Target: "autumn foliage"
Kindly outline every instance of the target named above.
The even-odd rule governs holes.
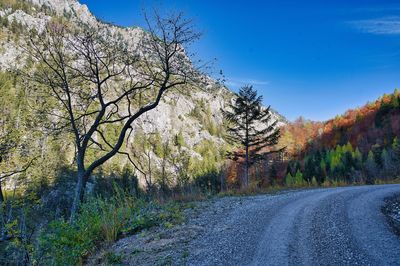
[[[282,133],[277,149],[285,147],[285,152],[266,157],[264,161],[252,167],[250,176],[253,183],[260,187],[284,184],[288,175],[291,179],[288,183],[300,183],[294,186],[315,183],[321,184],[326,179],[342,180],[346,179],[353,180],[355,175],[360,175],[359,180],[366,181],[373,159],[377,164],[377,168],[382,167],[381,156],[385,157],[385,152],[393,150],[393,145],[400,137],[400,90],[396,90],[391,94],[385,94],[377,100],[356,109],[352,109],[325,122],[316,122],[300,118],[280,129]],[[226,183],[231,187],[239,186],[241,182],[240,177],[243,170],[240,162],[232,162],[228,170]],[[316,175],[313,182],[313,175]]]
[[[353,147],[358,147],[362,153],[367,153],[374,144],[387,145],[392,142],[393,138],[400,135],[400,90],[396,90],[393,94],[385,94],[379,99],[360,108],[349,110],[344,114],[322,123],[309,121],[300,118],[283,129],[283,136],[279,145],[287,146],[288,156],[301,158],[308,153],[313,151],[325,149],[332,149],[339,145],[344,145],[349,142]]]
[[[386,168],[390,168],[390,164],[396,164],[398,159],[396,153],[398,139],[400,135],[400,91],[396,90],[391,94],[386,94],[377,100],[362,107],[350,110],[343,114],[325,122],[312,122],[301,118],[289,124],[282,130],[283,136],[279,144],[286,147],[286,161],[291,163],[297,162],[298,170],[303,173],[305,181],[311,183],[313,176],[319,184],[326,179],[353,182],[355,175],[360,175],[359,180],[365,181],[371,179],[379,178],[396,177],[396,173],[383,172],[376,168],[384,168],[386,159]],[[288,166],[287,175],[292,178],[296,173],[291,171]]]

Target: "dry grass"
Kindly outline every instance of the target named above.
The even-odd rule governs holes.
[[[168,200],[169,201],[179,202],[184,203],[196,201],[202,201],[207,199],[208,197],[203,193],[196,192],[192,193],[181,193],[172,195]]]
[[[312,185],[290,186],[291,187],[278,185],[262,188],[252,183],[248,187],[244,187],[239,189],[233,189],[221,192],[217,195],[221,197],[228,196],[247,196],[263,194],[273,194],[284,191],[291,190],[297,190],[319,188],[328,188],[341,187],[354,186],[365,185],[365,182],[360,182],[348,183],[344,181],[326,181],[320,186],[316,185]],[[376,185],[391,184],[400,184],[400,177],[393,180],[385,181],[377,179],[375,182]]]

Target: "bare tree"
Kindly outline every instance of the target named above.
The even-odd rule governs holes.
[[[114,28],[117,34],[101,24],[97,26],[79,25],[79,27],[58,23],[49,23],[42,34],[30,38],[28,48],[35,62],[35,70],[33,75],[26,74],[36,97],[36,105],[42,105],[42,111],[51,116],[53,130],[68,129],[74,141],[76,152],[77,182],[71,212],[70,220],[73,221],[84,194],[84,190],[89,177],[95,169],[120,152],[124,142],[131,132],[133,123],[146,112],[156,108],[165,92],[193,81],[200,76],[198,70],[193,67],[185,53],[185,47],[201,36],[193,29],[191,21],[185,19],[181,14],[164,19],[156,13],[153,19],[146,18],[148,29],[133,38],[140,38],[140,41],[131,42],[125,37]],[[109,134],[111,127],[113,133]]]
[[[190,168],[190,154],[185,150],[178,146],[177,154],[176,155],[171,157],[171,163],[173,166],[177,175],[176,180],[176,185],[180,192],[182,193],[186,189],[187,189],[190,179],[189,166]]]
[[[169,165],[170,159],[172,155],[172,148],[170,144],[170,142],[167,138],[167,140],[163,140],[160,146],[160,159],[158,175],[158,180],[157,180],[160,187],[160,192],[162,193],[162,197],[168,195],[171,181],[170,178],[171,174],[169,170]]]
[[[156,142],[153,141],[152,138],[153,133],[146,135],[141,131],[137,132],[136,131],[134,143],[127,147],[128,151],[126,153],[130,162],[144,179],[146,186],[147,192],[153,193],[154,191],[155,181],[153,177],[153,169],[155,166],[154,161],[156,146]]]

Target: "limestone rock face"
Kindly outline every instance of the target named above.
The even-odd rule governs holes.
[[[201,159],[201,155],[195,151],[195,146],[207,139],[217,147],[221,147],[226,144],[221,132],[223,120],[221,110],[235,98],[235,94],[227,88],[221,85],[210,77],[206,77],[207,83],[201,88],[191,89],[189,93],[184,94],[173,91],[168,92],[157,108],[147,113],[134,124],[134,132],[139,130],[148,133],[159,132],[163,139],[172,139],[178,134],[182,134],[185,142],[185,150],[192,156]],[[73,22],[81,22],[92,25],[102,25],[113,35],[117,35],[125,39],[133,49],[137,48],[141,35],[146,33],[140,28],[136,27],[124,28],[101,22],[93,16],[86,5],[81,4],[75,0],[29,0],[30,6],[21,10],[15,10],[11,8],[0,10],[0,17],[8,20],[8,28],[15,21],[25,29],[30,30],[34,29],[39,33],[43,31],[47,22],[54,17],[63,17]],[[24,35],[17,38],[3,37],[0,33],[0,71],[24,67],[27,55],[20,47],[21,42],[24,42]],[[273,117],[278,120],[280,126],[285,125],[285,119],[276,112]],[[3,28],[2,31],[11,32],[9,29]]]

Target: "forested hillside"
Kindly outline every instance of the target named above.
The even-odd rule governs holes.
[[[159,186],[159,179],[167,179],[160,176],[161,166],[166,160],[165,170],[168,174],[167,183],[176,183],[177,179],[184,180],[188,177],[178,177],[174,168],[188,168],[182,171],[189,177],[194,178],[208,171],[214,172],[222,166],[224,160],[219,154],[228,147],[223,137],[224,128],[221,110],[235,97],[234,93],[209,76],[204,76],[203,83],[198,86],[187,85],[182,91],[171,91],[163,97],[154,111],[147,113],[135,123],[125,148],[126,152],[132,152],[130,146],[136,146],[131,157],[142,171],[133,170],[138,177],[141,185],[152,185]],[[115,39],[122,38],[134,47],[143,31],[139,28],[123,28],[97,21],[85,6],[74,0],[56,1],[13,1],[9,0],[1,3],[0,17],[2,22],[0,45],[2,49],[0,56],[0,64],[4,79],[13,80],[13,90],[17,94],[28,93],[28,89],[23,83],[22,76],[16,75],[15,69],[21,72],[29,71],[32,59],[23,51],[32,29],[39,32],[44,29],[46,23],[53,21],[66,21],[73,24],[88,23],[97,27],[105,27]],[[57,136],[58,142],[53,140],[54,136],[46,132],[46,136],[40,136],[44,139],[41,143],[41,158],[55,157],[51,154],[45,157],[46,147],[54,145],[62,149],[56,152],[65,154],[65,159],[60,158],[60,164],[70,164],[73,159],[73,147],[62,140],[67,135]],[[104,174],[119,170],[130,164],[128,157],[119,155],[112,162],[108,163],[103,167]],[[50,125],[52,118],[42,113],[40,118],[43,125]],[[21,105],[35,107],[32,97],[26,94],[25,102]],[[280,124],[284,124],[284,120],[276,113],[275,118],[279,120]],[[168,146],[168,154],[161,153],[163,146]],[[155,168],[159,170],[149,173],[144,169]],[[24,111],[20,110],[21,117],[25,115],[32,110]],[[173,160],[179,152],[179,161]],[[37,134],[44,133],[41,128]],[[118,169],[114,169],[113,165],[118,165]],[[12,184],[7,186],[12,189]],[[54,166],[47,169],[55,169]]]
[[[231,92],[210,78],[200,87],[191,87],[191,93],[179,93],[172,91],[162,100],[155,111],[145,114],[134,126],[133,133],[129,139],[125,150],[129,151],[129,143],[139,142],[139,146],[151,153],[153,159],[152,167],[158,168],[161,160],[159,152],[153,151],[161,149],[162,143],[171,145],[170,154],[178,152],[173,143],[175,139],[181,139],[182,150],[190,157],[201,159],[202,155],[196,151],[207,142],[211,142],[218,146],[224,147],[222,136],[222,117],[219,110],[234,96]],[[3,51],[0,56],[1,67],[4,78],[14,80],[14,86],[13,90],[17,93],[25,93],[29,90],[23,83],[22,76],[16,75],[15,69],[21,72],[31,72],[29,62],[33,60],[23,50],[32,30],[41,31],[47,22],[54,20],[67,21],[74,24],[86,23],[107,28],[113,34],[114,38],[125,38],[133,47],[141,33],[141,28],[126,29],[100,23],[91,15],[86,6],[80,4],[76,1],[4,1],[1,18],[3,22],[1,44]],[[57,137],[63,142],[62,149],[58,152],[66,155],[65,160],[60,158],[60,163],[69,164],[73,158],[73,147],[69,145],[62,139],[67,137],[64,132],[58,132],[65,135]],[[52,141],[53,135],[46,131],[45,141],[42,146],[60,145],[60,142]],[[50,126],[54,118],[42,113],[41,122],[37,124]],[[119,156],[117,166],[121,169],[130,161],[124,156]],[[31,97],[27,94],[25,106],[31,106],[37,109]],[[139,181],[142,185],[146,184],[145,177],[138,171]],[[158,176],[149,177],[148,183],[155,183]],[[151,151],[146,142],[152,142],[156,147]],[[112,167],[109,163],[104,170],[109,171]],[[43,150],[43,157],[55,157],[51,154],[47,156]],[[172,171],[173,166],[168,164],[168,171]],[[25,117],[27,111],[20,114]],[[132,158],[138,163],[139,158]],[[144,141],[143,137],[149,138]],[[197,164],[193,160],[192,164]]]
[[[372,183],[377,179],[389,180],[399,175],[399,168],[398,161],[399,155],[400,119],[400,91],[396,90],[391,94],[386,94],[377,100],[362,107],[353,110],[349,110],[344,114],[323,123],[308,121],[300,119],[286,126],[280,145],[287,147],[287,157],[290,161],[287,171],[286,182],[293,183],[296,176],[302,175],[304,181],[318,183],[343,181],[344,182],[363,182]]]

